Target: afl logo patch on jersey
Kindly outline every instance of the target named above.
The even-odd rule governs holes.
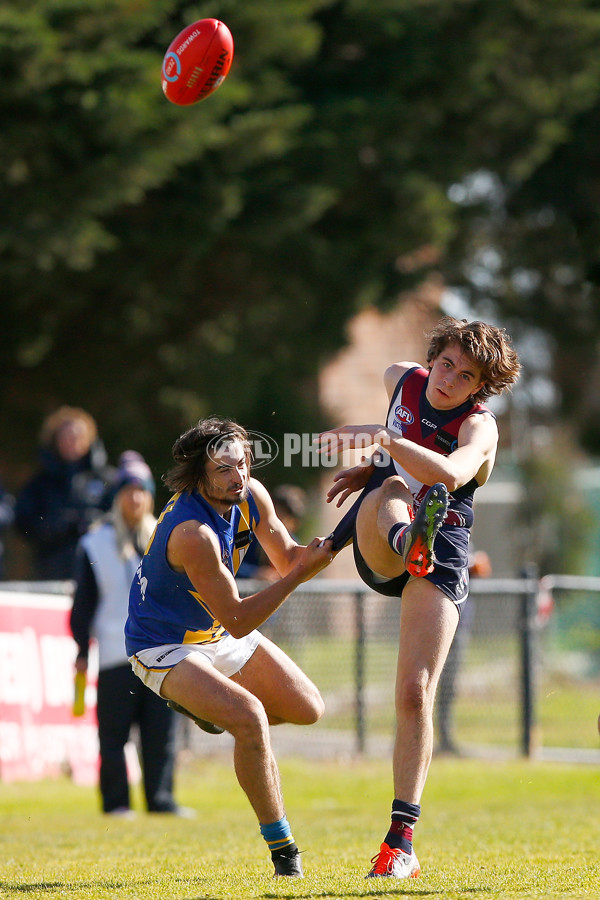
[[[400,427],[402,430],[402,426],[406,426],[411,425],[414,421],[414,417],[411,411],[407,408],[401,405],[396,407],[394,413],[395,421]]]

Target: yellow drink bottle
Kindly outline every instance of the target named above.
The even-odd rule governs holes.
[[[82,716],[85,712],[85,693],[87,678],[86,673],[77,671],[75,675],[74,690],[73,715],[76,716]]]

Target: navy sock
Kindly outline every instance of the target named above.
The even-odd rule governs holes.
[[[409,855],[412,851],[412,842],[413,830],[420,815],[421,810],[420,805],[408,803],[400,800],[394,799],[392,806],[391,822],[390,829],[385,838],[385,842],[391,847],[400,849]]]
[[[408,523],[395,523],[391,528],[388,534],[388,542],[392,550],[399,555],[402,555],[403,551],[403,542],[404,534],[408,526]]]

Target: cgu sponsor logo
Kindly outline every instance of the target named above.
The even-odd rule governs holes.
[[[167,53],[163,62],[163,76],[166,82],[175,82],[179,78],[182,69],[180,60],[176,53],[171,51]]]
[[[446,453],[451,453],[458,448],[458,441],[457,437],[441,430],[436,436],[435,441],[436,446],[441,447]]]

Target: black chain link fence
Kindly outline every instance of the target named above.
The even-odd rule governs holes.
[[[521,579],[473,579],[470,594],[436,697],[436,751],[471,755],[522,755],[600,761],[600,741],[597,729],[600,700],[600,580],[550,576],[540,580],[532,573]],[[272,730],[276,751],[315,755],[344,754],[390,755],[395,728],[394,691],[401,601],[370,592],[358,581],[316,580],[301,586],[260,630],[282,647],[319,687],[327,708],[321,721],[307,729],[284,725]],[[228,741],[226,735],[216,740],[195,730],[186,738],[197,752],[212,753]],[[251,582],[241,583],[241,593],[250,593],[260,585]]]
[[[519,755],[600,763],[600,740],[597,723],[600,707],[600,578],[551,575],[539,579],[533,570],[521,579],[473,579],[469,598],[438,689],[435,718],[437,751],[476,755]],[[296,661],[321,690],[327,708],[320,722],[310,727],[280,726],[271,730],[276,752],[313,756],[391,755],[395,726],[394,693],[401,601],[371,592],[360,582],[318,579],[301,586],[261,629]],[[196,754],[222,753],[232,745],[230,735],[209,736],[181,717],[181,745]],[[72,585],[64,583],[2,583],[4,591],[40,591],[70,596]],[[239,582],[242,595],[262,587],[257,582]]]

